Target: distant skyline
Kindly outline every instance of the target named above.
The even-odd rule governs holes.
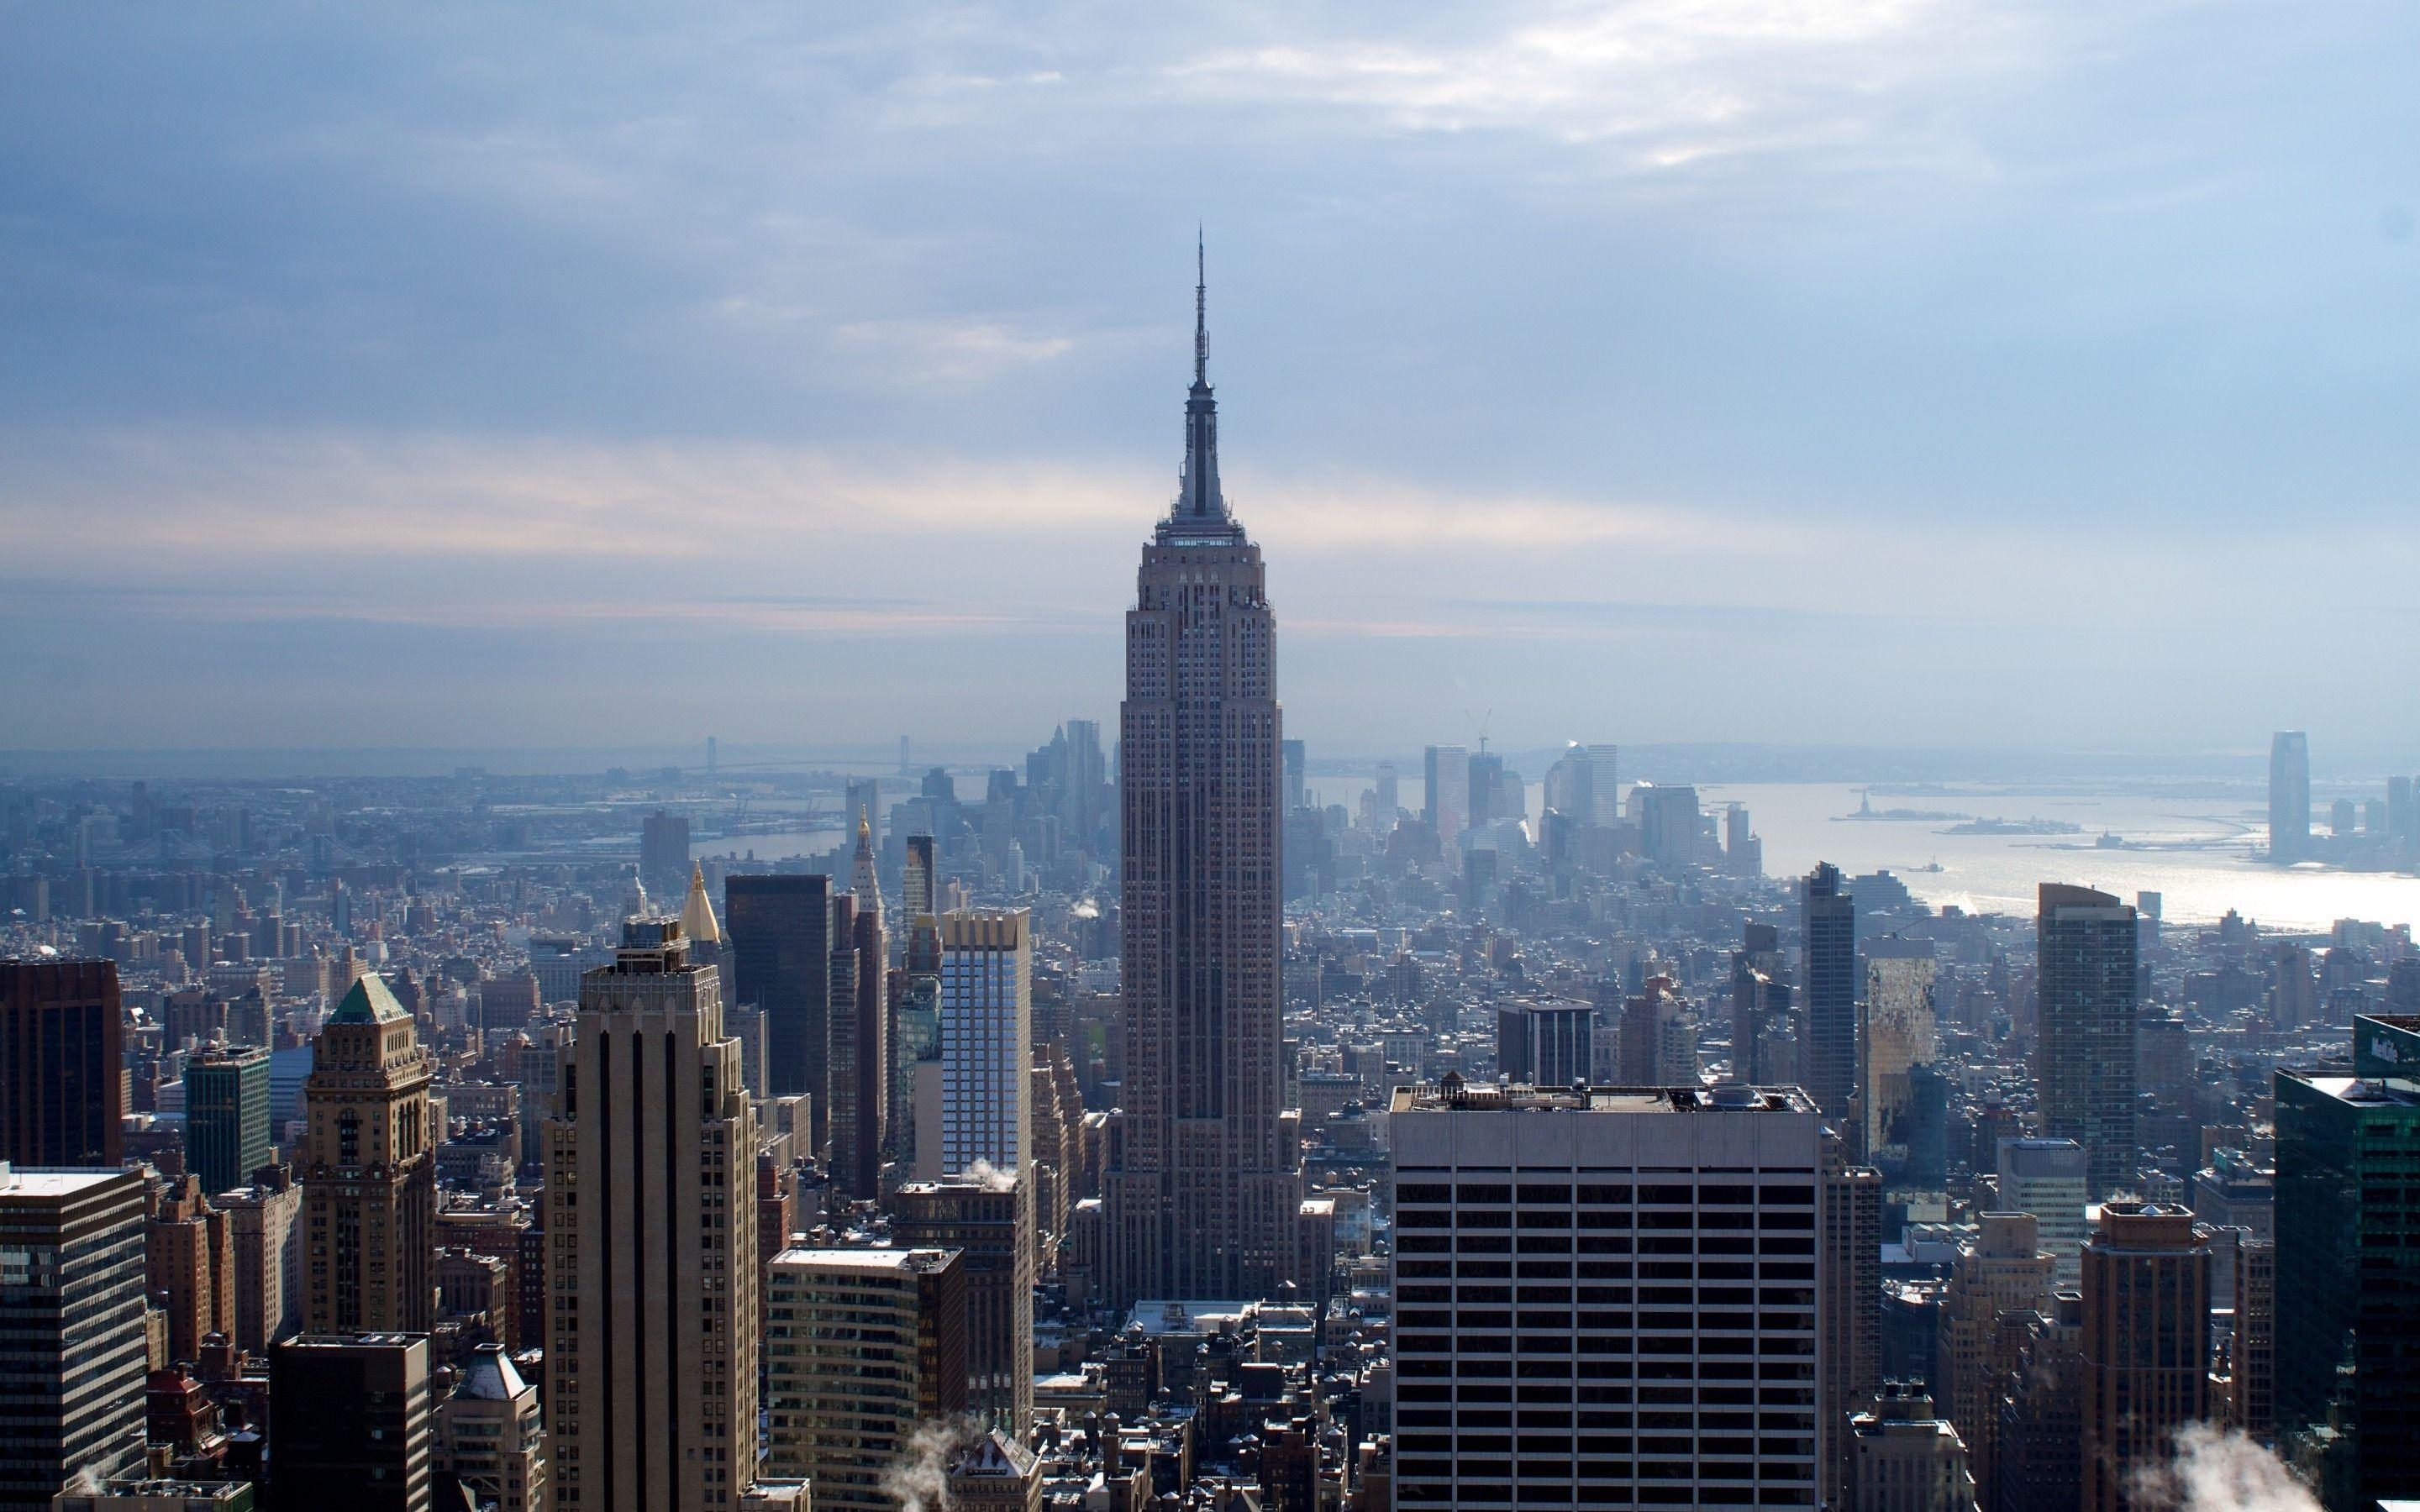
[[[1207,224],[1211,361],[1234,514],[1269,551],[1288,733],[1338,754],[1469,740],[1480,717],[1510,749],[1582,740],[2051,750],[2263,751],[2273,729],[2308,729],[2319,764],[2411,753],[2420,382],[2420,14],[2391,8],[1643,1],[1430,10],[1372,5],[1127,12],[1056,4],[815,16],[788,8],[147,11],[139,30],[75,7],[0,11],[0,749],[595,747],[626,743],[637,688],[669,744],[1011,744],[1114,711],[1134,551],[1176,488],[1196,222]]]

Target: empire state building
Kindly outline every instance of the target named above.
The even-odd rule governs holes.
[[[1122,973],[1125,1055],[1121,1154],[1106,1180],[1107,1288],[1116,1306],[1149,1298],[1264,1298],[1295,1276],[1301,1195],[1296,1121],[1281,1108],[1280,710],[1275,695],[1274,625],[1260,551],[1228,512],[1218,476],[1216,404],[1206,376],[1205,287],[1198,282],[1195,376],[1186,409],[1186,453],[1178,498],[1142,550],[1136,607],[1126,613],[1126,689],[1122,710]]]

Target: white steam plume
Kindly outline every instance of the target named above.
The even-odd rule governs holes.
[[[2140,1473],[2136,1489],[2149,1504],[2187,1512],[2322,1512],[2319,1501],[2275,1455],[2240,1431],[2221,1431],[2207,1425],[2194,1425],[2178,1433],[2176,1455],[2167,1465]]]
[[[962,1174],[963,1179],[982,1185],[985,1190],[997,1192],[1008,1191],[1015,1186],[1016,1178],[1013,1169],[1005,1170],[996,1166],[986,1159],[978,1158]]]
[[[902,1512],[950,1512],[952,1503],[948,1490],[948,1473],[958,1456],[977,1437],[974,1423],[970,1417],[927,1420],[915,1430],[904,1446],[901,1457],[883,1472],[881,1482],[884,1491],[897,1500]]]

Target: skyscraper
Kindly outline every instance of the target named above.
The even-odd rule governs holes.
[[[725,880],[724,926],[729,944],[734,1000],[764,1012],[769,1096],[810,1096],[811,1147],[819,1152],[828,1141],[828,1052],[830,958],[833,948],[831,878],[822,875],[732,875]]]
[[[1106,1180],[1107,1289],[1113,1304],[1147,1297],[1264,1297],[1290,1279],[1297,1250],[1301,1158],[1282,1105],[1280,706],[1276,696],[1275,629],[1260,551],[1230,516],[1218,482],[1215,399],[1206,377],[1206,326],[1198,285],[1195,377],[1187,406],[1187,451],[1179,496],[1141,554],[1136,607],[1126,616],[1126,694],[1121,712],[1123,998],[1125,1034],[1125,1104],[1118,1164]]]
[[[1021,1438],[1032,1424],[1033,1389],[1034,1180],[1030,1169],[1012,1178],[1001,1175],[906,1183],[893,1196],[892,1241],[907,1248],[959,1251],[965,1295],[967,1407],[987,1424]]]
[[[676,887],[691,864],[689,817],[670,814],[660,810],[643,819],[640,872],[645,882],[662,890]]]
[[[271,1162],[273,1151],[271,1125],[270,1060],[268,1051],[255,1047],[201,1052],[188,1061],[185,1073],[187,1168],[199,1178],[204,1191],[213,1196],[248,1183],[254,1172]]]
[[[861,882],[859,889],[834,900],[828,1053],[831,1177],[844,1193],[864,1199],[877,1196],[895,1069],[892,1061],[887,956],[878,890],[871,882],[871,860],[861,830]]]
[[[1030,1096],[1032,1056],[1031,945],[1026,910],[949,914],[942,918],[940,1026],[943,1086],[942,1171],[949,1176],[962,1175],[981,1161],[1002,1172],[1020,1172],[1031,1151]]]
[[[1801,1092],[1732,1087],[1595,1091],[1470,1088],[1450,1075],[1441,1086],[1396,1088],[1389,1115],[1396,1175],[1397,1501],[1402,1506],[1817,1506],[1822,1499],[1816,1424],[1829,1408],[1818,1373],[1823,1160],[1822,1119]],[[1516,1389],[1523,1432],[1512,1433]]]
[[[303,1185],[303,1327],[310,1333],[427,1332],[433,1325],[436,1175],[429,1098],[432,1072],[411,1017],[377,975],[365,975],[355,981],[318,1036],[304,1096],[305,1132],[296,1165]]]
[[[1434,826],[1440,843],[1450,849],[1470,823],[1468,752],[1462,745],[1427,747],[1424,755],[1424,790],[1423,817]]]
[[[2042,1131],[2047,1137],[2074,1139],[2085,1148],[2089,1195],[2097,1198],[2130,1183],[2140,1159],[2135,1134],[2135,1043],[2138,933],[2137,911],[2108,894],[2072,885],[2041,884],[2039,890],[2038,942],[2039,1041],[2036,1054]]]
[[[121,1157],[123,1102],[121,1076],[122,1014],[117,970],[111,961],[0,960],[0,1160],[30,1166],[116,1166]]]
[[[84,1471],[101,1480],[140,1471],[145,1454],[147,1365],[145,1219],[143,1180],[136,1170],[27,1170],[0,1165],[0,1509],[46,1508],[70,1479]]]
[[[547,1126],[548,1282],[552,1300],[547,1398],[558,1506],[572,1512],[695,1512],[733,1506],[752,1480],[757,1394],[759,1257],[756,1233],[754,1116],[740,1082],[738,1041],[725,1034],[718,972],[690,963],[676,920],[628,920],[613,964],[585,974],[575,1040],[563,1051],[557,1117]]]
[[[1856,1088],[1858,1064],[1856,981],[1855,907],[1854,896],[1842,890],[1840,872],[1830,863],[1820,863],[1805,880],[1803,910],[1806,993],[1805,1087],[1827,1118],[1846,1133]],[[1862,1139],[1853,1139],[1853,1152],[1862,1155]]]
[[[2275,1074],[2276,1144],[2274,1421],[2280,1437],[2328,1420],[2331,1400],[2349,1389],[2359,1505],[2408,1494],[2420,1481],[2420,1438],[2403,1427],[2420,1414],[2420,1373],[2411,1363],[2420,1352],[2420,1249],[2409,1238],[2420,1226],[2420,1190],[2410,1174],[2420,1165],[2420,1084],[2411,1069],[2420,1062],[2420,1020],[2363,1016],[2355,1019],[2352,1075],[2279,1070]],[[2349,1383],[2339,1367],[2353,1365]]]
[[[2114,1201],[2102,1209],[2099,1227],[2086,1247],[2083,1267],[2083,1497],[2085,1512],[2127,1512],[2134,1506],[2167,1504],[2145,1491],[2143,1476],[2169,1462],[2177,1432],[2211,1417],[2209,1376],[2211,1256],[2206,1237],[2196,1233],[2189,1208]]]
[[[2278,732],[2273,735],[2270,765],[2269,815],[2270,859],[2276,864],[2289,864],[2308,857],[2311,851],[2310,770],[2307,739],[2302,731]]]

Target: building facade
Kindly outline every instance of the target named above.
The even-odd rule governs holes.
[[[2210,1383],[2210,1251],[2188,1209],[2179,1206],[2114,1201],[2102,1208],[2099,1226],[2086,1247],[2083,1267],[2083,1329],[2080,1346],[2083,1383],[2082,1506],[2088,1512],[2128,1512],[2138,1506],[2164,1505],[2144,1483],[2170,1463],[2178,1431],[2212,1418]]]
[[[2138,1002],[2138,922],[2136,910],[2108,894],[2071,885],[2041,884],[2039,890],[2037,1079],[2043,1135],[2075,1140],[2085,1149],[2088,1194],[2096,1199],[2131,1184],[2140,1157],[2135,1130],[2135,1024]]]
[[[1230,516],[1218,484],[1216,405],[1206,377],[1206,339],[1198,289],[1195,378],[1187,406],[1187,453],[1179,498],[1143,549],[1135,608],[1126,614],[1126,682],[1120,745],[1125,1108],[1118,1165],[1106,1181],[1108,1298],[1120,1305],[1146,1296],[1267,1297],[1292,1277],[1300,1199],[1300,1152],[1282,1103],[1280,709],[1276,687],[1275,628],[1260,551]]]
[[[898,1504],[886,1480],[920,1425],[967,1410],[964,1274],[954,1250],[870,1248],[783,1251],[768,1267],[769,1322],[766,1333],[769,1472],[807,1481],[816,1512],[893,1512]]]
[[[147,1369],[144,1181],[134,1170],[25,1169],[0,1163],[0,1510],[45,1509],[71,1478],[87,1470],[99,1480],[137,1473],[144,1467]]]
[[[1396,1499],[1404,1506],[1817,1506],[1823,1499],[1819,1472],[1819,1189],[1823,1179],[1823,1119],[1802,1092],[1739,1088],[1497,1092],[1447,1082],[1395,1090],[1389,1115],[1396,1172]]]
[[[271,1390],[271,1489],[277,1507],[339,1507],[368,1512],[427,1512],[432,1505],[432,1403],[428,1340],[425,1335],[389,1333],[354,1335],[306,1334],[282,1343],[272,1354]]]
[[[987,1427],[1000,1428],[1021,1440],[1031,1426],[1033,1402],[1033,1288],[1035,1281],[1034,1202],[1029,1172],[1015,1177],[907,1183],[893,1196],[892,1235],[905,1248],[959,1251],[966,1315],[967,1406]]]
[[[187,1165],[209,1193],[218,1194],[249,1183],[255,1172],[271,1163],[273,1153],[271,1117],[270,1058],[266,1049],[246,1047],[201,1052],[187,1061],[185,1074]]]
[[[0,960],[0,1160],[29,1167],[116,1166],[122,1156],[122,1004],[116,966],[111,961]]]
[[[319,1035],[304,1092],[305,1132],[296,1165],[303,1186],[303,1327],[312,1334],[426,1333],[433,1324],[437,1140],[429,1096],[431,1072],[411,1019],[379,977],[367,974],[355,980]]]
[[[831,878],[822,875],[768,874],[727,876],[722,923],[729,953],[732,1002],[759,1010],[764,1015],[768,1095],[812,1097],[810,1150],[820,1153],[828,1142],[828,1056],[830,957],[833,949]]]
[[[567,1512],[705,1512],[736,1506],[753,1479],[758,1374],[758,1267],[755,1119],[740,1079],[738,1041],[724,1032],[718,971],[690,963],[677,919],[628,920],[614,964],[585,975],[576,1032],[560,1066],[557,1117],[549,1123],[546,1180],[550,1323],[547,1400],[556,1505]]]
[[[2406,1427],[2420,1415],[2420,1194],[2410,1175],[2420,1163],[2420,1018],[2377,1015],[2355,1019],[2352,1074],[2276,1072],[2276,1178],[2274,1423],[2281,1438],[2328,1421],[2334,1402],[2354,1431],[2355,1488],[2360,1504],[2410,1495],[2420,1483],[2420,1438]],[[2339,1371],[2352,1365],[2349,1384]]]
[[[1803,922],[1805,955],[1805,1086],[1823,1112],[1846,1133],[1857,1088],[1858,1044],[1855,915],[1854,897],[1844,890],[1838,868],[1823,862],[1804,880]],[[1863,1157],[1863,1140],[1852,1137],[1852,1154]]]

